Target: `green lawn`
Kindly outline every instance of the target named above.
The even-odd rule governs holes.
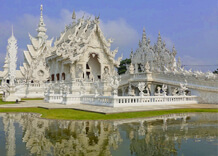
[[[0,108],[0,112],[30,112],[43,114],[42,115],[43,118],[54,119],[58,119],[77,120],[108,120],[119,119],[138,118],[149,117],[162,115],[176,113],[198,112],[211,112],[218,113],[218,109],[185,109],[165,110],[153,111],[135,112],[123,113],[111,114],[103,115],[105,114],[96,113],[81,111],[70,109],[53,109],[49,110],[40,108]]]
[[[0,105],[5,104],[15,104],[17,102],[4,102],[2,99],[1,94],[0,96]],[[22,98],[21,101],[34,100],[43,100],[43,98]]]
[[[15,104],[15,102],[4,102],[1,98],[0,101],[0,105],[5,104]]]

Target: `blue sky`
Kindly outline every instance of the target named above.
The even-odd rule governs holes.
[[[11,26],[13,23],[15,36],[18,40],[18,44],[19,48],[18,53],[18,64],[23,61],[23,51],[29,43],[28,31],[31,35],[35,36],[40,14],[40,4],[43,4],[44,8],[44,21],[47,26],[49,38],[59,36],[60,32],[64,30],[64,25],[72,23],[71,16],[74,9],[79,17],[85,13],[87,15],[100,15],[102,30],[107,38],[113,38],[114,42],[112,46],[112,50],[119,46],[119,55],[123,54],[124,58],[129,57],[131,49],[135,50],[138,45],[138,41],[141,37],[143,27],[145,27],[147,36],[151,39],[152,43],[156,42],[158,33],[160,31],[162,37],[166,42],[167,46],[171,49],[174,44],[176,48],[179,56],[182,58],[182,64],[200,64],[213,65],[218,64],[218,0],[135,0],[137,1],[129,0],[65,0],[0,0],[0,66],[4,65],[3,64],[6,51],[7,40],[11,34]],[[212,70],[218,67],[213,66],[209,68]]]

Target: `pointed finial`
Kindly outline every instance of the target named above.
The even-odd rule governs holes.
[[[150,38],[148,38],[148,44],[150,44],[151,40],[150,42]]]
[[[142,42],[145,43],[146,41],[146,37],[145,26],[143,29]]]
[[[41,16],[43,16],[43,5],[41,4],[40,8],[41,12]]]
[[[158,37],[158,42],[161,42],[161,37],[160,32],[159,30]]]
[[[72,19],[75,20],[76,18],[75,10],[74,10],[72,15]]]
[[[41,37],[42,39],[42,37],[47,39],[47,35],[45,34],[47,30],[45,27],[44,21],[43,18],[43,6],[41,3],[40,7],[41,13],[40,19],[37,30],[38,34],[37,37]]]

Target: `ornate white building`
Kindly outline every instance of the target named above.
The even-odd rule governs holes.
[[[146,37],[145,29],[143,31],[142,39],[143,40],[139,41],[139,45],[138,49],[134,52],[132,51],[130,55],[131,60],[131,64],[127,68],[127,72],[123,75],[121,75],[121,80],[119,88],[119,95],[130,95],[132,96],[139,95],[139,91],[138,86],[139,82],[145,82],[145,91],[147,95],[160,95],[165,92],[167,96],[183,95],[185,89],[186,95],[190,94],[198,96],[198,102],[203,103],[217,103],[218,99],[217,97],[218,91],[218,76],[211,72],[203,73],[199,71],[186,70],[181,67],[181,62],[180,58],[176,59],[175,57],[177,53],[174,46],[171,52],[166,48],[166,44],[161,38],[160,32],[158,35],[158,38],[156,43],[152,46],[150,43],[150,39]]]
[[[116,61],[115,56],[118,50],[109,50],[113,39],[106,39],[101,30],[99,24],[99,17],[84,19],[84,17],[77,19],[74,11],[72,16],[73,22],[64,28],[66,29],[61,33],[59,38],[55,42],[52,48],[52,40],[47,40],[46,30],[42,12],[43,9],[41,5],[41,12],[40,21],[37,30],[38,34],[35,38],[30,35],[31,45],[27,45],[27,49],[24,53],[24,62],[19,71],[13,71],[16,76],[15,83],[15,92],[18,97],[45,97],[45,101],[52,103],[71,104],[77,103],[86,104],[110,106],[114,107],[131,106],[137,106],[153,104],[187,104],[200,102],[201,103],[217,103],[218,85],[218,76],[210,72],[204,73],[197,71],[193,72],[190,70],[188,71],[181,67],[180,57],[176,59],[176,52],[175,47],[170,51],[166,46],[159,33],[157,41],[154,45],[150,45],[150,39],[146,37],[145,29],[143,32],[142,39],[139,43],[138,49],[130,54],[131,62],[125,74],[118,76],[116,68],[119,66],[122,57],[119,57]],[[0,73],[2,80],[2,87],[7,81],[8,67],[10,63],[7,53],[4,67],[4,71]]]
[[[22,75],[25,79],[25,82],[45,82],[49,79],[49,75],[48,68],[46,65],[45,58],[49,56],[50,56],[51,47],[53,39],[47,41],[48,37],[46,34],[47,28],[46,30],[43,18],[43,8],[42,4],[40,9],[41,11],[40,22],[39,22],[37,30],[38,34],[36,37],[32,37],[29,33],[30,42],[31,40],[31,45],[27,45],[27,49],[28,50],[24,51],[24,61],[23,66],[20,66],[20,70],[22,74]]]

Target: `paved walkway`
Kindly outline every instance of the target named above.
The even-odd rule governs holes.
[[[42,100],[28,100],[30,101],[21,102],[18,104],[6,104],[0,105],[0,108],[21,108],[36,107],[48,109],[58,109],[62,108],[67,109],[72,109],[85,111],[101,113],[106,114],[116,113],[129,112],[145,111],[158,110],[167,110],[171,109],[188,108],[213,108],[218,109],[218,104],[187,104],[181,105],[183,104],[171,105],[157,105],[147,106],[127,107],[120,107],[116,108],[99,106],[87,105],[79,104],[67,105],[48,103],[46,103]]]

